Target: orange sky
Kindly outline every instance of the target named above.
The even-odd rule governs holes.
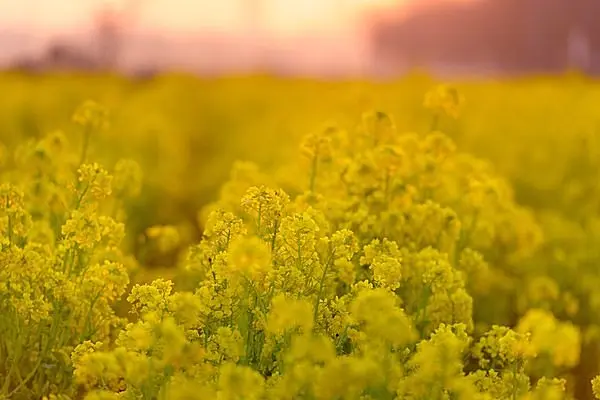
[[[126,27],[124,46],[128,50],[122,52],[120,64],[126,68],[150,64],[212,70],[246,67],[271,63],[291,70],[318,73],[325,71],[362,71],[370,65],[369,44],[365,32],[366,24],[362,23],[367,11],[391,7],[397,10],[403,5],[427,6],[443,1],[474,1],[470,0],[0,0],[0,65],[23,56],[39,54],[59,36],[63,41],[67,36],[75,46],[89,46],[94,51],[93,36],[84,31],[92,26],[92,15],[104,3],[126,9],[132,6],[131,17]],[[250,4],[262,4],[262,12],[257,15],[259,29],[252,30]],[[206,42],[195,40],[203,38],[198,33],[218,33],[206,37]],[[220,52],[209,57],[204,56],[219,46]]]
[[[139,26],[186,32],[212,28],[229,31],[239,30],[248,20],[247,6],[250,2],[261,3],[263,8],[261,25],[270,31],[284,34],[313,30],[342,30],[353,24],[355,20],[364,10],[406,2],[411,0],[0,0],[0,29],[4,26],[18,26],[31,28],[35,31],[49,33],[84,25],[88,22],[93,10],[98,8],[103,2],[109,2],[122,7],[138,6],[132,14]]]

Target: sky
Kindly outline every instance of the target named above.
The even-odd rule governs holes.
[[[148,64],[188,68],[235,68],[267,63],[298,70],[309,71],[337,70],[359,71],[365,68],[369,51],[362,19],[370,12],[392,8],[402,13],[403,6],[458,0],[0,0],[0,65],[16,60],[41,54],[58,39],[63,42],[65,37],[79,48],[89,48],[94,14],[103,7],[119,10],[126,28],[126,51],[122,51],[121,62],[127,68],[136,68]]]
[[[343,30],[354,24],[357,18],[366,10],[398,4],[411,0],[17,0],[0,0],[0,28],[23,28],[45,34],[75,29],[89,24],[94,11],[105,5],[113,6],[125,10],[129,23],[141,27],[181,33],[207,30],[236,31],[248,26],[251,21],[251,7],[262,28],[267,31],[282,34],[313,30]]]

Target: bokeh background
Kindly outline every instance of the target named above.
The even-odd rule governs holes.
[[[600,72],[600,27],[593,22],[600,11],[600,2],[593,0],[225,0],[215,2],[207,0],[23,0],[18,2],[5,0],[0,3],[0,64],[6,67],[32,70],[43,69],[84,69],[117,68],[128,73],[141,74],[167,69],[206,74],[222,74],[255,71],[283,74],[334,76],[392,76],[414,68],[426,68],[441,74],[481,75],[532,72],[553,72],[575,68],[594,74]]]
[[[89,157],[112,171],[119,159],[134,159],[144,172],[141,196],[126,204],[128,237],[131,252],[144,268],[137,282],[175,275],[185,248],[199,239],[203,226],[202,211],[224,193],[236,192],[236,182],[281,185],[293,196],[303,177],[283,168],[301,159],[298,149],[303,137],[333,123],[355,134],[366,112],[380,111],[394,119],[398,134],[414,132],[425,137],[434,125],[476,161],[508,181],[514,192],[514,202],[530,211],[543,234],[543,241],[516,269],[508,289],[485,293],[488,302],[476,304],[496,322],[513,326],[526,309],[535,307],[552,311],[557,318],[574,322],[582,332],[581,363],[559,374],[570,377],[570,390],[579,399],[592,399],[590,380],[600,372],[600,270],[600,189],[600,86],[594,77],[600,73],[600,0],[591,0],[0,0],[0,156],[35,153],[48,134],[66,138],[74,155],[82,148],[82,131],[70,118],[81,103],[91,98],[109,110],[110,128],[92,135]],[[175,226],[182,238],[171,252],[146,255],[148,229],[158,225]],[[466,99],[466,104],[443,97],[442,106],[461,104],[460,116],[425,108],[424,95],[444,81]],[[521,237],[518,227],[507,226],[508,237]]]

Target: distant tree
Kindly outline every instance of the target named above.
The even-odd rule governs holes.
[[[109,69],[113,69],[118,67],[123,48],[124,34],[127,28],[133,24],[141,5],[141,0],[104,0],[96,10],[93,17],[96,39],[98,47],[97,50],[98,61],[101,68]]]
[[[439,2],[433,7],[419,7],[411,11],[406,18],[399,20],[382,20],[373,24],[371,40],[375,58],[384,62],[399,62],[410,66],[425,67],[435,64],[457,64],[492,63],[506,71],[557,72],[569,67],[571,60],[582,58],[577,63],[582,63],[589,69],[600,70],[600,27],[595,20],[600,13],[600,0],[481,0],[476,2]]]

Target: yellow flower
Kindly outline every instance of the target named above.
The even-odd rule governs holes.
[[[570,322],[565,322],[559,321],[550,313],[546,311],[537,309],[532,309],[525,314],[521,319],[517,327],[517,331],[531,335],[531,342],[537,353],[550,355],[553,366],[560,367],[573,367],[579,363],[581,343],[581,337],[580,330]]]
[[[313,305],[304,299],[293,299],[283,294],[278,294],[272,299],[271,308],[268,315],[266,328],[268,332],[277,335],[282,335],[289,331],[298,329],[301,332],[310,332],[313,327]]]
[[[243,237],[235,239],[229,246],[228,261],[228,268],[233,274],[237,273],[253,281],[260,281],[264,279],[272,267],[271,262],[271,253],[269,245],[257,237]]]
[[[220,369],[220,375],[218,381],[219,392],[217,398],[224,400],[257,400],[262,398],[265,390],[264,380],[259,373],[246,366],[241,366],[230,363],[225,363]]]
[[[398,307],[398,299],[394,294],[384,289],[362,290],[352,304],[350,309],[352,317],[362,326],[368,338],[381,339],[396,347],[405,346],[416,339],[416,334],[411,322],[402,309]]]
[[[379,286],[393,291],[399,288],[401,284],[403,272],[402,257],[400,252],[396,243],[385,239],[382,244],[379,240],[375,240],[363,248],[364,256],[360,258],[361,265],[368,265],[373,273],[373,279]]]
[[[141,192],[143,177],[143,173],[141,168],[137,162],[127,159],[122,159],[117,162],[114,169],[114,176],[112,184],[114,190],[117,196],[125,198],[133,198],[138,196]]]
[[[455,87],[448,85],[440,85],[427,92],[425,97],[424,104],[425,107],[437,113],[442,113],[453,118],[458,118],[466,100]]]
[[[86,200],[91,196],[95,201],[109,197],[112,193],[112,181],[113,177],[97,163],[91,164],[82,164],[78,170],[80,187],[78,194],[78,204],[80,204]]]
[[[87,249],[91,249],[102,240],[102,232],[100,228],[97,216],[88,212],[83,212],[75,210],[71,212],[70,217],[61,228],[62,235],[65,239],[82,248]]]
[[[92,100],[87,100],[78,107],[72,117],[73,122],[74,122],[85,127],[89,127],[95,130],[100,130],[108,127],[108,121],[109,113],[107,108]]]
[[[600,376],[597,376],[593,378],[591,382],[592,386],[592,390],[594,395],[596,399],[600,399]]]
[[[171,251],[176,249],[179,245],[181,241],[181,237],[179,231],[176,226],[168,225],[156,225],[149,227],[146,231],[146,236],[157,244],[159,251],[163,253],[167,253]]]
[[[155,312],[162,313],[168,308],[169,300],[173,285],[172,281],[168,281],[161,279],[157,279],[149,285],[142,285],[136,284],[132,289],[130,294],[126,300],[131,303],[133,311],[139,314],[145,314],[149,312]]]

